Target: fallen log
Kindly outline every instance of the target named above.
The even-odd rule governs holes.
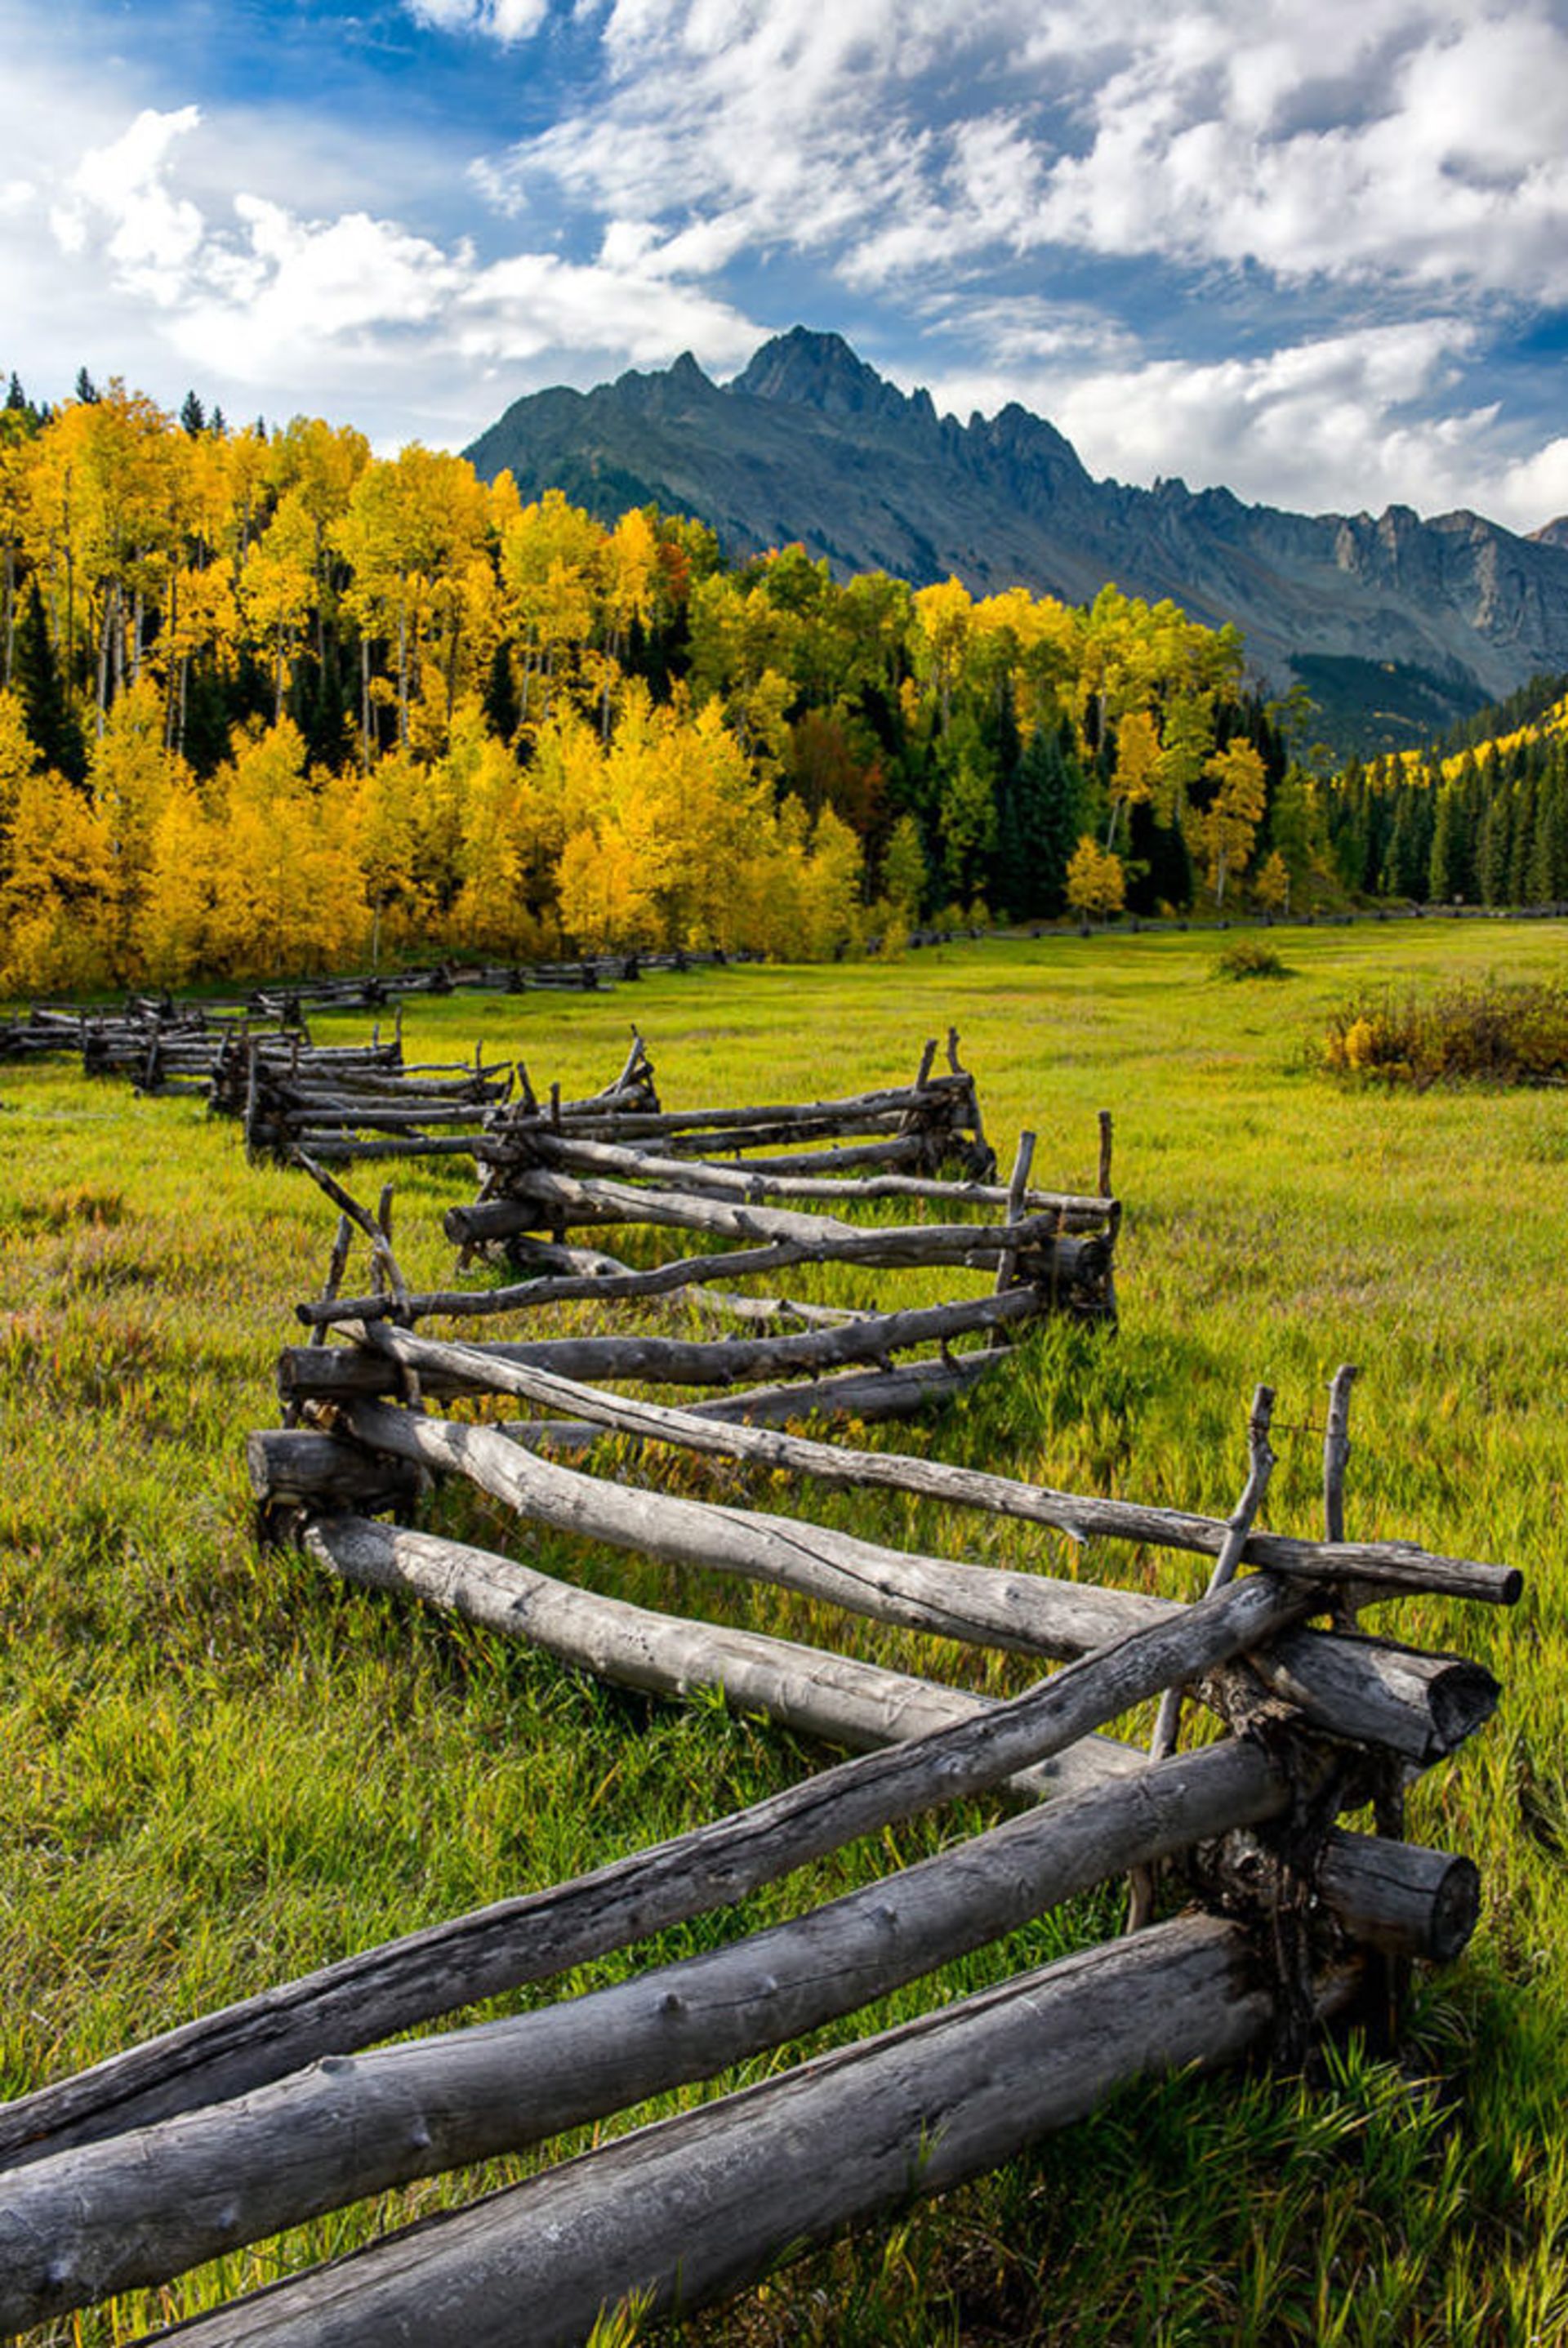
[[[1077,1194],[1026,1190],[1016,1198],[1007,1189],[977,1182],[947,1182],[887,1174],[855,1179],[814,1179],[810,1168],[825,1161],[805,1155],[779,1170],[750,1163],[738,1167],[662,1158],[624,1148],[527,1128],[515,1136],[512,1128],[503,1123],[489,1128],[479,1154],[502,1166],[537,1163],[572,1174],[617,1176],[625,1180],[670,1185],[685,1192],[754,1201],[779,1199],[859,1203],[891,1199],[916,1198],[947,1203],[1015,1208],[1007,1220],[1014,1225],[1031,1216],[1051,1216],[1064,1228],[1101,1229],[1115,1210],[1115,1201]]]
[[[1434,1592],[1493,1603],[1512,1604],[1522,1592],[1519,1570],[1433,1555],[1407,1543],[1348,1544],[1342,1540],[1315,1542],[1256,1532],[1249,1524],[1236,1540],[1234,1519],[1212,1519],[1165,1509],[1081,1497],[937,1460],[857,1449],[765,1432],[709,1426],[697,1409],[654,1404],[601,1391],[522,1354],[509,1353],[504,1390],[547,1408],[574,1413],[609,1430],[854,1486],[891,1488],[1051,1526],[1081,1541],[1092,1534],[1223,1555],[1234,1545],[1234,1560],[1320,1581],[1366,1583],[1382,1590]],[[369,1324],[363,1333],[366,1344],[428,1377],[472,1349]]]
[[[1006,1251],[1041,1251],[1061,1278],[1093,1277],[1102,1269],[1109,1252],[1101,1234],[1075,1237],[1058,1233],[1055,1213],[1032,1217],[1012,1226],[919,1224],[881,1227],[871,1231],[834,1217],[692,1196],[596,1179],[582,1181],[569,1176],[531,1169],[511,1173],[508,1196],[449,1210],[443,1220],[447,1237],[464,1245],[535,1229],[628,1224],[702,1231],[740,1241],[787,1241],[820,1251],[814,1260],[835,1261],[840,1241],[875,1239],[881,1250],[860,1260],[921,1266],[944,1262],[993,1266]]]

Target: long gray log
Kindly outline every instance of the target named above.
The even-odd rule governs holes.
[[[834,1529],[612,1484],[524,1452],[498,1429],[422,1417],[374,1402],[356,1401],[346,1406],[346,1420],[357,1440],[434,1471],[462,1473],[532,1521],[686,1565],[771,1582],[864,1615],[970,1643],[1056,1656],[1078,1655],[1137,1629],[1191,1612],[1178,1601],[931,1557],[869,1543]],[[1320,1727],[1357,1742],[1376,1743],[1425,1766],[1452,1750],[1491,1715],[1499,1689],[1489,1673],[1461,1658],[1427,1655],[1372,1639],[1299,1631],[1251,1655],[1247,1666]],[[1222,1681],[1204,1693],[1226,1707],[1233,1689]]]
[[[857,1095],[811,1102],[717,1107],[634,1114],[625,1119],[651,1135],[703,1130],[717,1132],[757,1123],[787,1124],[872,1116],[900,1116],[945,1106],[963,1107],[968,1102],[969,1078],[937,1076],[923,1086],[885,1088]],[[593,1101],[573,1105],[582,1109],[609,1106],[603,1095]]]
[[[437,1102],[427,1105],[393,1106],[367,1099],[365,1103],[342,1102],[335,1106],[316,1102],[297,1104],[291,1100],[263,1101],[259,1111],[263,1119],[287,1123],[290,1127],[331,1133],[356,1130],[390,1134],[417,1133],[428,1127],[466,1126],[477,1141],[485,1108],[483,1103],[458,1104]]]
[[[197,2264],[377,2192],[531,2146],[778,2047],[974,1952],[1112,1875],[1284,1813],[1295,1798],[1290,1776],[1253,1745],[1229,1744],[1147,1770],[1136,1779],[1034,1809],[934,1858],[738,1942],[510,2020],[325,2064],[250,2096],[34,2164],[9,2179],[0,2211],[0,2330],[21,2330],[127,2288],[160,2283]]]
[[[738,1167],[665,1158],[624,1148],[545,1132],[528,1135],[525,1148],[545,1165],[576,1175],[605,1175],[738,1200],[797,1199],[818,1201],[859,1202],[869,1200],[919,1198],[959,1205],[1017,1207],[1010,1220],[1016,1222],[1026,1215],[1076,1216],[1088,1227],[1101,1227],[1112,1210],[1113,1201],[1075,1194],[1025,1191],[1016,1202],[1008,1189],[977,1183],[946,1182],[891,1175],[848,1180],[812,1178],[809,1155],[781,1173],[753,1163]],[[480,1155],[501,1157],[506,1138],[504,1128],[492,1128]]]
[[[856,1362],[883,1361],[891,1353],[1030,1321],[1047,1309],[1038,1291],[1028,1285],[994,1295],[876,1316],[827,1329],[759,1337],[685,1340],[642,1334],[556,1338],[445,1349],[453,1358],[450,1368],[433,1365],[426,1391],[438,1395],[511,1391],[505,1377],[513,1365],[557,1369],[562,1375],[584,1379],[612,1377],[702,1386],[730,1385],[746,1380],[808,1374]],[[386,1358],[361,1348],[298,1346],[283,1349],[278,1361],[278,1389],[284,1400],[341,1399],[397,1391],[396,1371]]]
[[[244,2093],[326,2055],[354,2049],[479,1999],[539,1981],[731,1901],[853,1840],[934,1806],[985,1792],[1071,1746],[1174,1680],[1253,1648],[1297,1613],[1297,1594],[1260,1577],[1096,1653],[986,1714],[841,1763],[746,1809],[568,1882],[440,1923],[200,2018],[0,2108],[0,2162],[14,2165]]]
[[[320,1163],[344,1164],[381,1159],[474,1157],[476,1134],[403,1136],[366,1132],[357,1139],[333,1132],[319,1133],[313,1128],[283,1120],[270,1121],[258,1120],[257,1139],[267,1140],[283,1155],[294,1146],[303,1148]]]
[[[918,1360],[882,1371],[852,1370],[806,1384],[794,1382],[726,1392],[690,1405],[691,1414],[702,1419],[774,1427],[808,1420],[857,1419],[866,1424],[915,1416],[965,1392],[995,1367],[1011,1358],[1010,1348],[1001,1346],[936,1360]],[[533,1419],[503,1423],[511,1439],[557,1457],[588,1449],[604,1438],[604,1426],[583,1420]],[[320,1492],[327,1494],[331,1487],[324,1481]]]
[[[649,2289],[655,2307],[693,2309],[737,2290],[780,2254],[921,2193],[936,2192],[1012,2156],[1038,2135],[1088,2115],[1119,2086],[1143,2075],[1234,2059],[1265,2036],[1274,2003],[1241,1927],[1197,1916],[1076,1956],[741,2093],[635,2134],[480,2203],[155,2338],[182,2337],[197,2348],[581,2348],[600,2312],[635,2290]]]
[[[331,1571],[360,1584],[438,1605],[622,1685],[676,1698],[712,1685],[738,1709],[762,1712],[784,1726],[855,1750],[870,1750],[993,1709],[999,1700],[759,1633],[664,1614],[575,1588],[515,1560],[432,1536],[354,1517],[315,1520],[303,1535],[306,1550]],[[1334,1830],[1318,1862],[1317,1889],[1351,1937],[1394,1954],[1447,1962],[1459,1954],[1475,1928],[1480,1880],[1471,1862],[1382,1838]],[[1146,1772],[1146,1756],[1134,1747],[1095,1734],[1009,1778],[1001,1791],[1027,1800],[1088,1792]]]
[[[779,1243],[686,1258],[645,1271],[634,1271],[601,1252],[552,1248],[546,1243],[528,1242],[528,1261],[552,1267],[560,1276],[533,1278],[493,1289],[455,1290],[412,1293],[407,1309],[418,1319],[436,1315],[482,1316],[568,1301],[616,1301],[671,1293],[686,1286],[770,1273],[823,1259],[817,1251],[793,1243]],[[307,1324],[381,1317],[392,1310],[389,1298],[370,1296],[344,1300],[328,1313],[309,1303],[295,1305],[296,1317]],[[876,1253],[879,1236],[874,1231],[857,1234],[866,1246],[834,1245],[831,1261],[863,1262]],[[559,1259],[586,1256],[588,1262],[570,1271]]]
[[[1213,1519],[1161,1508],[1083,1497],[936,1460],[857,1449],[744,1428],[718,1429],[704,1421],[705,1406],[675,1408],[605,1393],[520,1355],[511,1355],[504,1390],[549,1408],[578,1415],[615,1431],[849,1485],[892,1488],[1054,1527],[1079,1540],[1097,1535],[1224,1555],[1235,1533],[1234,1519]],[[1502,1603],[1515,1602],[1523,1579],[1517,1569],[1435,1556],[1408,1544],[1328,1544],[1249,1532],[1238,1553],[1246,1562],[1326,1581],[1355,1581],[1395,1590],[1421,1591]],[[427,1375],[474,1349],[366,1324],[365,1342]]]
[[[835,1217],[698,1197],[618,1182],[526,1169],[508,1177],[508,1197],[449,1210],[443,1226],[449,1240],[468,1243],[551,1224],[583,1227],[629,1223],[705,1232],[743,1242],[787,1241],[827,1252],[835,1261],[837,1247],[845,1241],[874,1238],[888,1253],[862,1256],[862,1261],[923,1263],[946,1262],[993,1264],[1007,1251],[1048,1250],[1055,1241],[1065,1268],[1082,1251],[1086,1264],[1097,1263],[1106,1251],[1100,1238],[1057,1238],[1054,1215],[1033,1216],[1013,1226],[919,1224],[881,1227],[872,1232]]]
[[[445,1608],[615,1684],[665,1696],[685,1697],[700,1688],[717,1688],[735,1709],[763,1714],[781,1725],[853,1751],[874,1750],[995,1709],[999,1700],[771,1635],[660,1612],[585,1591],[512,1560],[470,1546],[356,1517],[327,1517],[314,1521],[302,1535],[304,1548],[340,1578]],[[1092,1735],[1007,1779],[1008,1794],[1031,1800],[1097,1787],[1143,1770],[1146,1756],[1135,1747]]]

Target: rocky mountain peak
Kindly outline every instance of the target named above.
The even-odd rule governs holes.
[[[810,408],[830,417],[869,417],[902,421],[914,404],[858,356],[841,335],[833,332],[815,332],[799,324],[761,346],[729,388],[751,397]],[[924,414],[931,413],[929,398],[924,397]]]

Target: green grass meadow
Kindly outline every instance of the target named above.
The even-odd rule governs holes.
[[[1498,1720],[1413,1794],[1409,1831],[1480,1864],[1484,1921],[1462,1963],[1420,1982],[1397,2061],[1342,2046],[1301,2080],[1267,2074],[1151,2083],[994,2178],[787,2269],[738,2305],[650,2336],[708,2343],[1552,2343],[1568,2339],[1568,1591],[1560,1556],[1568,1448],[1568,1090],[1406,1093],[1328,1079],[1313,1045],[1347,996],[1389,983],[1568,976],[1568,938],[1559,923],[1366,923],[1275,932],[1284,979],[1228,981],[1212,932],[1001,940],[841,968],[740,968],[651,978],[603,996],[455,997],[409,1005],[408,1059],[522,1055],[537,1085],[591,1090],[618,1069],[636,1020],[668,1104],[799,1097],[907,1079],[925,1037],[956,1026],[1005,1171],[1022,1127],[1037,1130],[1037,1183],[1092,1189],[1101,1106],[1116,1116],[1116,1187],[1125,1202],[1117,1334],[1048,1329],[945,1419],[872,1437],[1065,1484],[1227,1513],[1244,1478],[1246,1404],[1260,1379],[1276,1388],[1273,1526],[1318,1530],[1323,1405],[1336,1364],[1357,1363],[1346,1529],[1522,1566],[1529,1591],[1511,1613],[1416,1601],[1372,1618],[1414,1642],[1474,1653],[1504,1683]],[[439,1916],[573,1873],[762,1795],[823,1757],[764,1723],[623,1694],[467,1627],[329,1583],[304,1560],[256,1549],[242,1456],[246,1431],[278,1419],[271,1372],[297,1299],[319,1288],[335,1215],[298,1172],[246,1164],[237,1131],[189,1100],[147,1101],[58,1065],[0,1072],[0,2096],[15,2096],[199,2011]],[[644,1602],[748,1622],[1000,1691],[1026,1684],[1021,1666],[509,1526],[478,1496],[441,1494],[430,1520]],[[824,1494],[717,1463],[671,1464],[608,1449],[609,1470],[818,1514],[871,1536],[1195,1595],[1208,1566],[957,1517],[897,1495]],[[528,2170],[520,2158],[350,2211],[29,2337],[103,2348]],[[542,1998],[725,1939],[933,1849],[985,1811],[901,1828],[716,1917],[535,1993]],[[835,2044],[1118,1928],[1121,1900],[1107,1891],[813,2041]],[[397,1251],[416,1283],[449,1278],[439,1210],[471,1189],[461,1160],[396,1168]],[[809,1293],[893,1303],[922,1291],[915,1278],[832,1272]],[[768,2075],[780,2054],[684,2099]],[[319,1041],[363,1035],[357,1018],[318,1025]],[[667,1306],[671,1329],[716,1326]],[[379,1169],[346,1177],[373,1200]]]

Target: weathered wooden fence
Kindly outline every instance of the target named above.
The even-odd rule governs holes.
[[[1031,1191],[1028,1136],[1005,1190],[923,1172],[805,1172],[834,1149],[828,1103],[665,1119],[639,1045],[615,1084],[586,1103],[524,1101],[492,1119],[492,1204],[529,1218],[501,1233],[536,1275],[503,1289],[411,1290],[392,1247],[388,1202],[374,1215],[315,1164],[341,1216],[324,1296],[297,1308],[313,1338],[280,1356],[285,1425],[251,1437],[248,1464],[263,1527],[342,1579],[457,1612],[621,1684],[674,1697],[701,1688],[853,1755],[763,1801],[581,1878],[501,1901],[280,1984],[0,2108],[0,2331],[49,2320],[396,2186],[542,2143],[799,2038],[993,1942],[1078,1893],[1125,1875],[1135,1931],[662,2122],[177,2328],[204,2344],[567,2348],[626,2296],[689,2308],[732,2291],[795,2247],[1003,2160],[1139,2075],[1271,2049],[1295,2061],[1322,2021],[1467,1942],[1480,1887],[1470,1861],[1403,1839],[1403,1789],[1486,1722],[1499,1691],[1478,1664],[1365,1631],[1360,1616],[1413,1591],[1509,1605],[1521,1590],[1511,1568],[1345,1537],[1350,1372],[1336,1378],[1326,1421],[1322,1534],[1264,1531],[1274,1395],[1260,1386],[1248,1416],[1246,1483],[1229,1518],[1060,1489],[936,1459],[823,1440],[799,1422],[930,1400],[1007,1355],[989,1343],[1073,1299],[1106,1317],[1118,1211],[1102,1157],[1100,1196]],[[1010,1813],[933,1858],[716,1951],[482,2025],[383,2043],[709,1912],[906,1818],[985,1794]],[[984,1270],[993,1288],[879,1314],[723,1292],[719,1307],[755,1327],[717,1343],[634,1328],[475,1344],[421,1325],[560,1303],[705,1295],[711,1282],[829,1262]],[[713,1574],[772,1584],[857,1617],[1059,1666],[1006,1701],[821,1647],[702,1620],[701,1586]],[[522,1524],[669,1562],[694,1591],[691,1613],[657,1613],[406,1521],[437,1478],[460,1478]],[[906,1495],[989,1519],[985,1560],[879,1542],[734,1496],[744,1473]],[[1188,1603],[1088,1575],[1084,1546],[1110,1541],[1209,1559],[1208,1589]],[[639,1222],[732,1244],[648,1270],[564,1245],[563,1229]],[[1005,1527],[1054,1529],[1074,1546],[1070,1575],[995,1561]],[[853,1195],[1000,1217],[882,1225],[809,1211]],[[676,1137],[767,1131],[771,1165],[703,1163],[669,1148]],[[691,1460],[724,1461],[727,1498],[693,1498]],[[342,1294],[356,1231],[371,1249],[366,1293]],[[588,1472],[604,1436],[639,1447],[614,1473]],[[1207,1716],[1206,1742],[1177,1750],[1184,1704]],[[655,1402],[601,1382],[708,1391]],[[660,1488],[659,1459],[684,1460],[678,1492]],[[1340,1823],[1371,1806],[1375,1835]]]
[[[549,2138],[792,2040],[982,1946],[1107,1877],[1175,1867],[1196,1908],[655,2126],[181,2328],[204,2343],[581,2343],[602,2308],[635,2291],[689,2307],[737,2287],[787,2249],[998,2161],[1143,2072],[1223,2062],[1272,2041],[1295,2055],[1314,2025],[1363,1989],[1375,1961],[1454,1955],[1474,1921],[1478,1879],[1468,1861],[1336,1825],[1370,1799],[1395,1826],[1398,1787],[1455,1749],[1491,1713],[1496,1684],[1473,1663],[1313,1622],[1419,1590],[1502,1604],[1518,1595],[1517,1573],[1399,1544],[1290,1538],[1256,1529],[1272,1466],[1268,1390],[1253,1398],[1247,1487],[1229,1520],[1059,1491],[921,1457],[853,1450],[644,1404],[519,1364],[505,1386],[541,1413],[798,1475],[910,1491],[1004,1519],[1212,1556],[1210,1591],[1194,1603],[871,1545],[788,1518],[599,1480],[541,1457],[505,1431],[366,1397],[335,1406],[332,1428],[257,1436],[251,1455],[259,1496],[332,1573],[459,1612],[625,1684],[673,1693],[701,1686],[861,1753],[777,1796],[613,1866],[387,1944],[188,2025],[0,2111],[0,2322],[16,2327],[149,2281],[377,2190]],[[1068,1663],[1005,1703],[801,1645],[596,1598],[509,1558],[368,1519],[366,1480],[387,1499],[427,1472],[464,1476],[525,1518],[711,1571],[760,1574],[858,1612]],[[934,1858],[731,1945],[509,2020],[363,2052],[396,2032],[563,1971],[716,1907],[917,1811],[991,1790],[1026,1807]],[[444,1391],[492,1389],[467,1350],[370,1322],[341,1351]],[[1185,1689],[1222,1725],[1218,1742],[1156,1759],[1103,1733],[1148,1699]],[[1343,1385],[1326,1456],[1326,1516],[1336,1522],[1346,1447]]]

